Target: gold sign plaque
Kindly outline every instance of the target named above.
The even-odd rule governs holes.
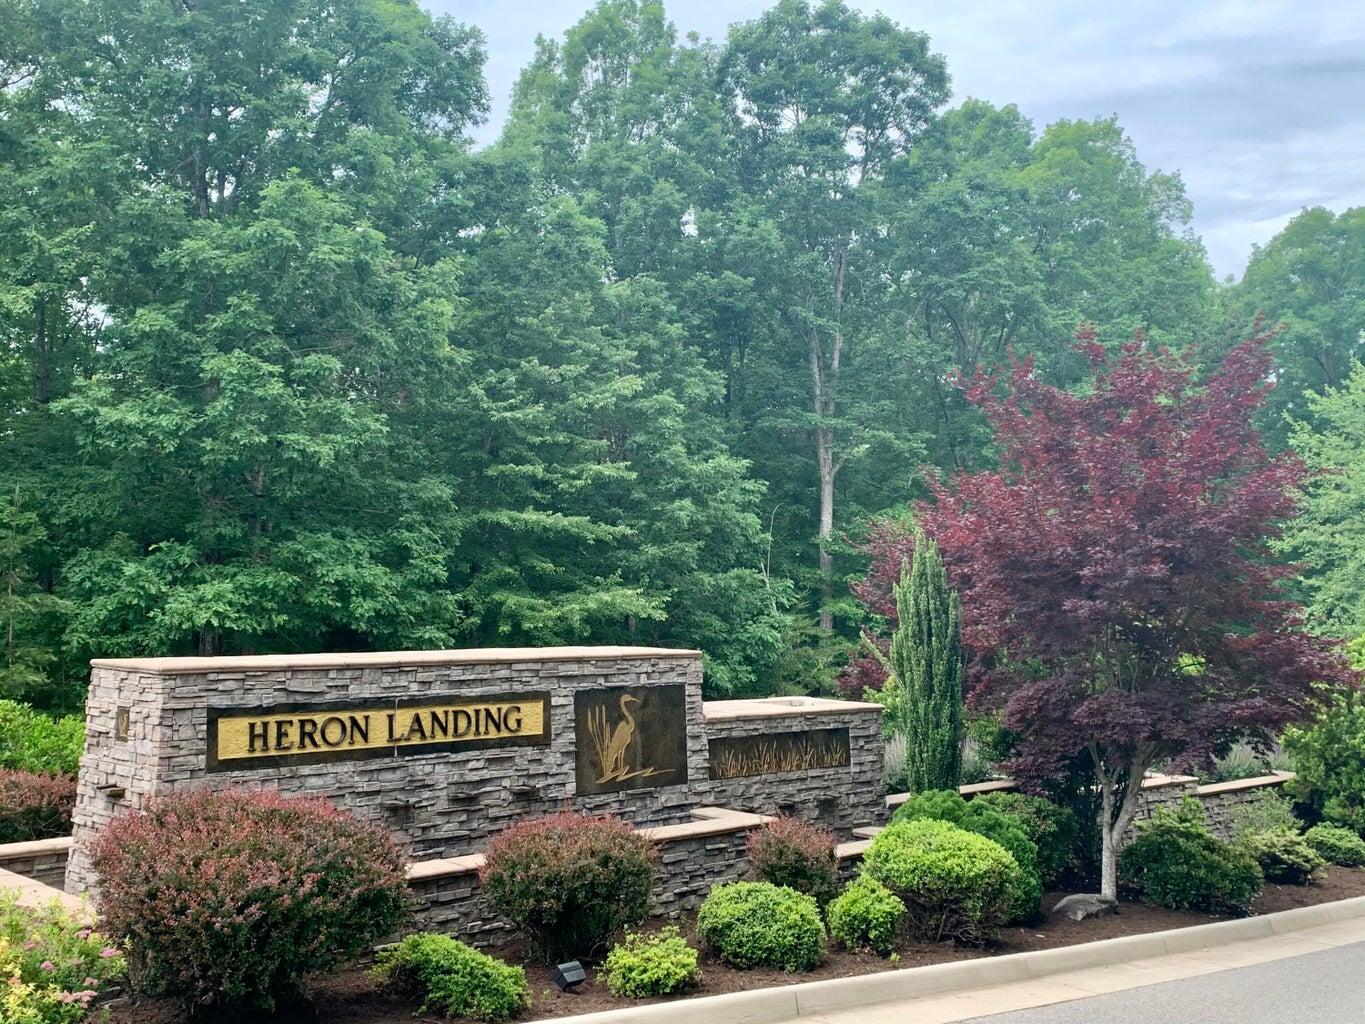
[[[456,751],[485,747],[549,744],[550,736],[548,693],[540,692],[410,700],[274,705],[256,710],[209,708],[207,770],[226,771]]]

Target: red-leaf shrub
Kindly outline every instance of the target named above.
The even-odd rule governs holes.
[[[563,812],[546,817],[519,822],[506,829],[489,844],[480,876],[483,889],[496,910],[529,936],[535,953],[551,963],[566,957],[591,958],[623,927],[642,921],[647,912],[653,877],[654,848],[650,842],[619,819]]]
[[[747,854],[754,876],[759,880],[794,889],[812,896],[822,908],[838,893],[839,885],[837,864],[835,852],[836,840],[833,833],[792,817],[781,816],[750,832],[747,839]]]
[[[76,796],[76,778],[69,775],[57,775],[0,769],[0,843],[29,841],[69,835],[71,831],[71,818]]]
[[[291,798],[272,792],[193,790],[154,798],[141,812],[118,817],[99,835],[92,849],[93,865],[100,876],[99,911],[109,931],[128,938],[130,972],[138,985],[177,996],[192,1008],[271,1009],[278,1001],[295,998],[306,975],[330,969],[362,953],[398,928],[408,908],[403,856],[389,833],[319,799]]]

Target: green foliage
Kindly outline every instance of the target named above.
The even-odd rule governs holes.
[[[941,820],[958,824],[967,813],[968,804],[956,790],[930,790],[911,794],[894,813],[892,821],[896,822],[923,819]]]
[[[407,936],[395,946],[379,953],[376,972],[402,995],[422,1000],[418,1014],[430,1013],[495,1022],[513,1018],[528,1006],[530,993],[523,968],[505,963],[442,934],[423,933]]]
[[[77,1024],[91,1018],[91,1003],[106,984],[121,976],[125,968],[125,959],[116,944],[64,910],[58,903],[35,910],[17,906],[17,894],[0,890],[0,1019],[9,1024]]]
[[[864,858],[862,872],[886,886],[902,900],[907,910],[907,924],[914,936],[931,941],[951,938],[974,945],[989,940],[1007,917],[1021,871],[1014,859],[1001,845],[944,821],[922,819],[894,822],[875,837]]]
[[[51,643],[59,635],[70,607],[68,602],[43,587],[36,578],[33,561],[47,537],[36,513],[22,505],[20,485],[16,484],[12,494],[0,494],[0,644],[0,697],[17,697],[23,699],[48,696],[48,681],[56,656]]]
[[[818,906],[811,896],[764,882],[737,882],[712,887],[698,911],[697,934],[723,959],[736,968],[771,967],[791,972],[812,970],[823,961],[825,932]]]
[[[861,875],[827,906],[827,917],[830,935],[849,949],[869,948],[884,957],[894,951],[896,939],[906,916],[906,905],[883,884],[869,875]]]
[[[1251,855],[1259,865],[1265,880],[1277,883],[1300,885],[1307,884],[1324,866],[1325,860],[1296,829],[1277,827],[1266,830],[1242,832],[1236,842]]]
[[[1054,886],[1068,866],[1080,837],[1080,827],[1074,811],[1043,797],[1007,791],[982,794],[972,800],[971,805],[993,809],[1012,816],[1022,824],[1036,847],[1038,871],[1043,888]]]
[[[1291,802],[1274,790],[1265,789],[1258,792],[1251,798],[1235,805],[1228,811],[1228,820],[1234,837],[1239,838],[1249,833],[1259,833],[1275,831],[1286,831],[1297,834],[1302,825],[1294,814]]]
[[[1119,855],[1119,878],[1126,885],[1132,887],[1145,902],[1176,909],[1199,910],[1218,914],[1245,915],[1264,884],[1262,874],[1254,857],[1240,846],[1225,843],[1209,835],[1196,802],[1193,810],[1187,805],[1177,810],[1160,809],[1149,821],[1143,823],[1136,838]]]
[[[1338,697],[1317,721],[1306,726],[1289,728],[1284,735],[1285,749],[1293,759],[1296,775],[1286,786],[1290,794],[1319,818],[1349,827],[1359,833],[1365,833],[1365,703],[1353,693]]]
[[[1308,829],[1304,837],[1310,846],[1329,863],[1342,866],[1353,867],[1365,865],[1365,841],[1354,831],[1342,826],[1325,823],[1320,823]]]
[[[72,775],[77,773],[85,739],[83,716],[76,715],[53,718],[17,702],[0,699],[0,767],[32,772]]]
[[[612,995],[628,998],[639,998],[670,995],[696,985],[701,979],[697,950],[688,945],[676,926],[669,925],[652,934],[630,933],[608,953],[599,973]]]
[[[894,678],[902,689],[907,741],[907,787],[914,792],[956,788],[959,783],[964,726],[963,693],[964,658],[960,638],[958,601],[949,584],[945,567],[936,543],[917,533],[912,565],[894,589],[899,623],[891,638],[889,660]]]

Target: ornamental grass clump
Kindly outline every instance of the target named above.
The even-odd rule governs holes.
[[[867,875],[862,875],[847,886],[829,905],[826,913],[830,934],[848,949],[870,949],[882,956],[886,956],[895,950],[895,942],[906,915],[906,908],[903,902],[880,882]]]
[[[0,892],[0,1021],[10,1024],[75,1024],[87,1020],[92,1002],[104,986],[124,973],[125,963],[121,950],[106,937],[66,912],[59,903],[37,909],[19,907],[16,893]]]
[[[907,910],[907,926],[914,936],[931,942],[949,938],[968,944],[979,944],[991,939],[1007,918],[1021,870],[1013,858],[1000,844],[944,821],[919,819],[893,823],[876,836],[864,857],[862,872],[882,883],[902,900]]]
[[[698,951],[688,944],[676,926],[669,925],[652,934],[628,933],[623,941],[614,946],[607,956],[599,973],[613,995],[625,998],[639,998],[670,995],[693,987],[701,981]]]
[[[1328,823],[1321,823],[1309,829],[1303,838],[1328,862],[1336,865],[1350,867],[1365,865],[1365,841],[1352,829]]]
[[[762,882],[737,882],[713,887],[699,909],[697,920],[698,935],[725,961],[736,968],[772,967],[788,972],[814,970],[823,960],[825,933],[818,906],[812,897],[789,888]]]
[[[641,922],[646,915],[653,881],[654,848],[650,842],[619,819],[563,812],[546,817],[514,823],[488,845],[480,875],[483,891],[497,911],[530,938],[533,954],[547,963],[595,957],[622,928]]]
[[[20,842],[65,836],[71,833],[71,819],[76,797],[76,777],[69,775],[53,775],[37,772],[0,769],[0,843]]]
[[[376,972],[393,989],[404,996],[422,1000],[418,1014],[438,1013],[448,1017],[463,1017],[492,1022],[503,1021],[517,1015],[529,1005],[530,992],[523,968],[502,962],[446,935],[423,933],[408,936],[395,946],[379,954]]]
[[[299,995],[305,977],[349,962],[400,926],[409,907],[404,858],[389,833],[319,799],[286,797],[274,792],[193,790],[153,798],[142,811],[115,818],[96,839],[92,849],[93,866],[100,876],[99,911],[107,928],[128,941],[130,977],[141,989],[173,995],[192,1012],[268,1010]]]
[[[836,838],[832,832],[791,817],[782,816],[749,833],[747,841],[747,854],[753,874],[757,880],[788,887],[812,896],[822,908],[835,896],[839,888],[836,854]]]

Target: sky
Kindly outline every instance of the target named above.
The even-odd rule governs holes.
[[[1108,4],[1075,0],[851,0],[860,9],[885,13],[904,26],[928,33],[933,48],[947,57],[956,103],[967,97],[1017,104],[1038,128],[1057,119],[1117,115],[1148,168],[1181,173],[1194,206],[1193,228],[1203,239],[1217,275],[1241,276],[1254,243],[1264,244],[1305,206],[1323,205],[1337,212],[1365,203],[1365,4],[1357,0],[1153,0]],[[420,0],[429,9],[483,29],[490,53],[486,71],[493,103],[490,118],[475,133],[480,142],[492,141],[500,128],[516,76],[533,54],[536,34],[559,35],[587,10],[588,0]],[[673,0],[667,11],[680,32],[721,40],[729,23],[754,17],[771,4],[759,0]]]

